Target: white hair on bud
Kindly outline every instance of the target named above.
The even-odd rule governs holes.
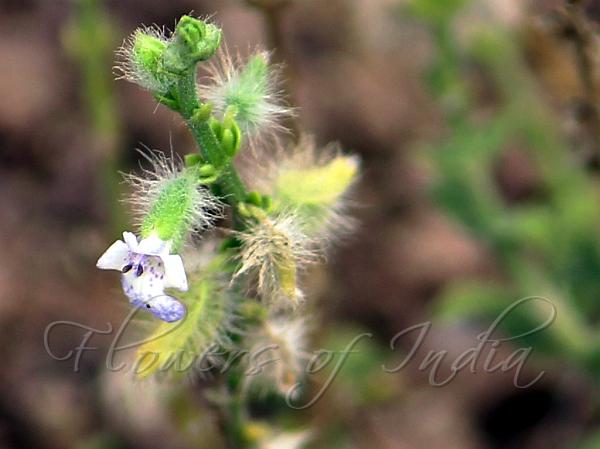
[[[330,144],[321,149],[316,146],[314,138],[309,135],[301,135],[299,141],[289,148],[279,144],[269,147],[270,153],[257,149],[248,152],[243,156],[245,164],[240,164],[240,174],[250,188],[276,197],[276,187],[279,177],[288,171],[309,170],[325,166],[337,157],[341,157],[358,168],[361,160],[356,156],[344,155],[337,143]],[[332,204],[322,207],[324,220],[317,233],[308,232],[311,237],[311,242],[318,252],[324,252],[328,246],[341,240],[356,230],[357,222],[350,214],[355,205],[350,198],[356,181],[355,179],[345,191]],[[308,220],[304,219],[299,225],[306,224]],[[250,172],[248,167],[252,167]]]
[[[144,219],[151,211],[166,186],[170,183],[183,177],[192,177],[198,175],[193,172],[194,168],[186,168],[180,158],[172,153],[169,158],[164,152],[146,149],[137,151],[151,164],[151,169],[141,167],[141,174],[127,173],[122,173],[125,182],[131,186],[131,191],[124,201],[130,206],[137,223],[140,227]],[[209,189],[191,180],[190,185],[192,196],[192,205],[185,220],[192,231],[201,231],[212,228],[217,220],[223,217],[223,204],[211,193]]]
[[[295,305],[303,299],[303,295],[296,283],[296,278],[306,266],[319,260],[319,254],[315,249],[314,241],[302,229],[302,218],[291,211],[272,217],[267,217],[250,226],[247,230],[235,233],[242,244],[239,257],[240,265],[233,277],[235,279],[244,274],[248,273],[257,279],[257,292],[264,301],[281,306],[285,306],[289,304]],[[293,277],[293,284],[289,281]]]
[[[284,94],[280,86],[281,70],[279,66],[270,64],[271,56],[269,52],[258,49],[251,51],[249,57],[243,58],[238,51],[232,56],[226,45],[222,45],[215,58],[207,64],[206,69],[207,75],[199,86],[199,94],[207,102],[212,104],[217,115],[222,117],[229,106],[235,106],[235,100],[240,99],[244,104],[243,110],[239,110],[236,120],[251,142],[261,140],[268,135],[273,135],[279,132],[288,132],[282,122],[287,117],[294,115],[294,109],[286,105],[284,101]],[[267,65],[267,74],[265,79],[261,80],[246,79],[243,75],[247,64],[255,57],[262,58]]]
[[[139,34],[144,34],[162,41],[166,46],[172,38],[167,36],[167,32],[164,27],[159,27],[157,25],[138,27],[122,44],[116,51],[116,63],[113,68],[113,72],[117,80],[123,79],[140,86],[153,92],[164,93],[168,90],[168,84],[163,80],[158,79],[155,74],[149,73],[146,69],[136,62],[134,54],[134,50],[136,38]]]

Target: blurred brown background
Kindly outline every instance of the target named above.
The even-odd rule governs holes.
[[[0,448],[166,447],[220,447],[209,440],[190,442],[154,402],[142,403],[148,395],[143,384],[134,386],[133,406],[121,393],[123,379],[106,371],[104,357],[111,338],[98,335],[88,343],[101,349],[83,355],[80,373],[73,372],[73,361],[58,362],[47,355],[42,341],[47,324],[56,320],[72,320],[103,330],[110,321],[116,328],[128,311],[117,284],[94,267],[98,255],[119,235],[113,222],[127,223],[127,217],[113,211],[119,190],[105,190],[112,172],[138,170],[139,145],[186,154],[194,145],[181,121],[134,85],[111,80],[112,52],[138,24],[172,24],[183,14],[211,15],[223,27],[228,45],[245,49],[259,44],[277,47],[276,57],[286,62],[286,83],[292,102],[299,107],[299,123],[322,144],[338,140],[345,150],[361,155],[364,170],[355,198],[360,226],[356,234],[330,257],[328,265],[310,276],[311,291],[321,315],[319,338],[335,327],[374,333],[371,343],[386,361],[400,356],[389,348],[389,340],[397,332],[429,319],[431,303],[448,283],[461,278],[501,279],[503,274],[488,249],[434,203],[427,194],[431,176],[420,143],[443,139],[447,128],[441,108],[423,82],[423,74],[431,62],[434,44],[425,26],[402,15],[402,0],[295,0],[273,18],[240,0],[104,1],[97,4],[107,27],[85,35],[83,1],[0,0],[0,247],[3,255],[0,273]],[[415,362],[397,374],[384,376],[388,401],[361,402],[334,388],[305,418],[316,431],[336,426],[344,435],[342,448],[576,448],[583,436],[595,434],[597,391],[587,376],[560,361],[550,365],[527,364],[522,379],[532,378],[544,368],[547,375],[531,389],[516,389],[512,373],[462,373],[444,388],[433,387]],[[518,45],[548,105],[569,133],[574,99],[588,95],[577,76],[577,56],[556,30],[561,1],[481,0],[456,26],[468,29],[471,21],[517,30]],[[498,181],[509,202],[536,192],[536,174],[517,148],[505,152],[497,170]],[[418,354],[434,349],[457,354],[473,345],[480,329],[464,325],[434,325]],[[475,66],[466,79],[481,93],[474,116],[485,117],[496,103]],[[84,330],[58,330],[52,341],[55,354],[65,354],[80,344]],[[590,140],[584,125],[575,131],[583,165],[595,166],[585,151]],[[600,15],[600,5],[589,1],[584,12],[592,28]],[[85,59],[93,48],[99,58]],[[188,388],[199,395],[202,385]]]

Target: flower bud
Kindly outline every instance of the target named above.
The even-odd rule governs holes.
[[[161,239],[176,242],[180,242],[184,233],[188,231],[189,216],[193,213],[193,203],[198,187],[198,181],[191,175],[189,169],[182,172],[180,176],[165,183],[158,195],[155,202],[149,211],[142,224],[142,236],[146,236],[154,234],[158,235]]]
[[[162,30],[158,28],[155,27],[151,28],[141,28],[136,30],[117,52],[119,58],[116,69],[120,76],[156,94],[163,94],[167,92],[174,81],[162,68],[162,57],[169,43]]]
[[[281,93],[277,85],[277,70],[273,70],[269,63],[269,53],[261,51],[257,52],[244,62],[240,56],[231,57],[227,50],[223,50],[219,54],[216,62],[210,64],[208,68],[209,82],[200,86],[199,91],[204,100],[213,105],[218,116],[225,117],[234,113],[236,121],[245,133],[251,138],[270,131],[282,129],[281,119],[293,113],[291,109],[283,105],[281,99]]]
[[[162,40],[150,34],[139,31],[135,35],[134,39],[133,54],[134,62],[141,68],[150,73],[157,73],[159,68],[159,61],[166,47],[166,43]]]
[[[182,16],[177,25],[172,40],[165,53],[164,60],[165,69],[173,73],[182,73],[195,67],[198,62],[206,60],[215,54],[221,42],[222,33],[220,29],[216,26],[199,19],[185,15]]]
[[[347,214],[348,203],[347,196],[358,175],[359,161],[357,157],[344,155],[336,149],[327,149],[319,155],[312,140],[304,137],[297,146],[290,151],[281,151],[272,163],[268,164],[260,176],[253,173],[253,177],[247,179],[251,186],[269,194],[272,199],[271,210],[276,213],[283,213],[292,209],[302,220],[303,231],[318,243],[326,241],[352,228],[353,221]]]
[[[247,230],[236,234],[241,243],[240,256],[240,265],[233,277],[235,278],[247,273],[257,280],[257,291],[263,301],[279,306],[297,306],[303,298],[302,293],[297,284],[298,271],[306,265],[316,260],[316,255],[313,250],[313,242],[302,230],[301,218],[292,213],[282,214],[272,217],[267,216],[263,210],[262,214],[253,214],[253,219],[256,223],[248,226]],[[255,206],[247,205],[248,209],[259,211]]]
[[[230,117],[226,117],[222,123],[211,117],[210,125],[223,150],[228,156],[233,157],[239,152],[242,141],[242,133],[235,120]]]
[[[153,170],[146,171],[146,176],[127,175],[126,178],[134,188],[129,200],[141,220],[141,234],[143,238],[154,235],[165,241],[171,242],[171,247],[176,251],[192,231],[211,227],[214,221],[221,216],[221,206],[218,200],[201,183],[202,179],[200,175],[201,166],[185,167],[158,154],[148,158],[153,164]]]
[[[282,207],[319,208],[328,208],[333,206],[353,182],[357,174],[358,164],[356,158],[342,155],[335,155],[332,159],[322,164],[311,167],[283,169],[275,181],[273,194]]]

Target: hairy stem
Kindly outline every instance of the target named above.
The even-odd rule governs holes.
[[[221,171],[221,175],[216,186],[216,193],[222,197],[234,210],[234,218],[237,205],[245,200],[247,196],[247,191],[234,166],[231,159],[222,149],[218,140],[210,126],[208,119],[200,119],[194,116],[200,106],[197,98],[195,69],[181,76],[176,88],[179,105],[179,111],[184,118],[198,146],[203,159]]]
[[[240,178],[233,164],[232,159],[222,148],[210,125],[207,117],[203,118],[196,114],[201,105],[198,100],[196,82],[196,73],[195,69],[181,76],[176,88],[176,95],[179,106],[179,112],[184,118],[197,144],[201,155],[204,161],[213,165],[220,171],[220,177],[213,189],[217,195],[223,198],[232,207],[233,226],[238,229],[243,229],[244,225],[236,213],[238,204],[245,201],[247,194],[247,190]],[[227,444],[230,449],[243,449],[248,446],[243,431],[245,420],[244,404],[239,391],[239,377],[234,371],[227,375],[227,382],[231,391],[231,397],[227,409],[223,414],[223,425],[228,443]]]

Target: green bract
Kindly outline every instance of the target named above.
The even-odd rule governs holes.
[[[237,112],[237,118],[241,123],[252,124],[258,122],[263,112],[263,104],[268,93],[268,83],[269,79],[268,60],[265,54],[259,53],[251,58],[236,79],[232,80],[224,94],[225,105],[228,107],[234,107]]]
[[[284,130],[281,121],[293,115],[293,110],[285,105],[277,83],[278,75],[278,70],[270,65],[269,53],[264,51],[257,51],[247,59],[243,58],[238,54],[231,55],[225,48],[207,68],[206,82],[199,86],[199,93],[205,101],[213,106],[216,114],[224,119],[228,116],[234,116],[240,127],[250,139],[273,132]]]
[[[142,224],[142,236],[146,237],[150,235],[155,234],[164,241],[171,241],[173,248],[177,248],[182,242],[191,229],[196,212],[197,204],[203,201],[199,198],[202,194],[199,190],[197,169],[189,168],[182,171],[177,177],[165,181],[154,202],[151,206]]]
[[[116,70],[122,77],[149,90],[155,94],[165,94],[169,89],[175,80],[166,73],[162,68],[162,59],[169,42],[169,41],[164,35],[162,30],[156,27],[138,28],[117,52],[119,59]]]
[[[315,206],[328,207],[332,206],[350,185],[356,176],[358,167],[354,158],[342,156],[338,156],[330,161],[326,165],[304,169],[291,169],[282,171],[276,182],[274,196],[284,204],[294,206]]]
[[[273,192],[273,199],[275,210],[295,209],[303,215],[310,232],[317,232],[327,219],[330,214],[337,208],[341,198],[354,181],[358,171],[358,163],[356,158],[338,155],[324,165],[294,169],[282,169],[274,181]]]
[[[153,35],[148,34],[142,30],[139,30],[135,33],[132,51],[133,60],[138,69],[143,71],[149,75],[156,76],[159,71],[159,63],[166,46],[166,42]]]

